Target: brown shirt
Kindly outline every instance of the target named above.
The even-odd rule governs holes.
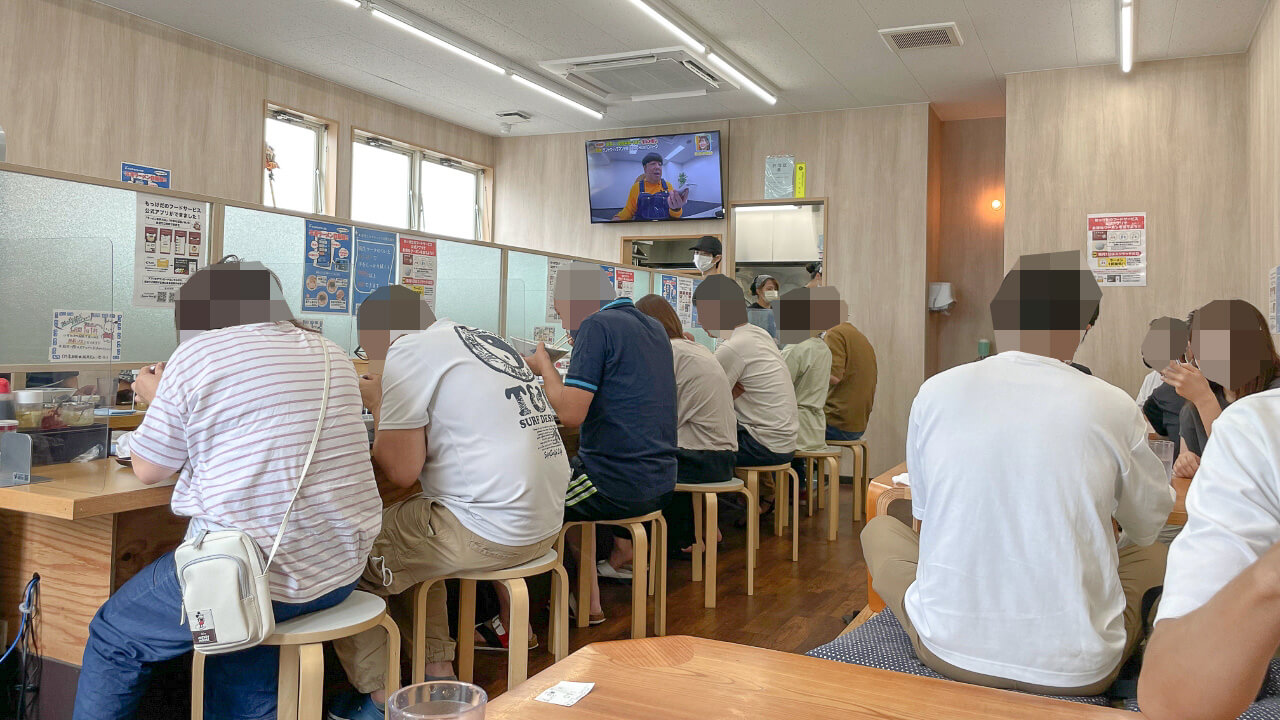
[[[872,409],[877,379],[877,366],[874,350],[865,336],[852,324],[845,322],[826,332],[825,341],[832,353],[832,375],[839,381],[830,387],[825,407],[826,421],[828,425],[847,432],[865,432]]]

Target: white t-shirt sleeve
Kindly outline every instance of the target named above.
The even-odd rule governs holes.
[[[383,393],[379,429],[390,430],[415,429],[430,426],[430,402],[434,396],[441,369],[432,363],[418,362],[417,343],[402,341],[389,348],[382,378]]]
[[[176,352],[162,376],[154,398],[140,427],[130,436],[129,443],[130,454],[166,469],[177,471],[185,465],[189,458],[187,427],[189,412],[186,400],[192,395],[186,376],[186,369],[193,360],[188,353],[184,358]]]
[[[1176,495],[1170,484],[1163,464],[1148,445],[1146,427],[1141,415],[1133,408],[1129,436],[1131,445],[1126,456],[1121,456],[1122,474],[1117,490],[1115,518],[1130,539],[1139,546],[1145,546],[1155,542],[1173,507]]]
[[[923,522],[925,515],[928,484],[925,479],[925,475],[921,470],[924,466],[923,456],[920,451],[918,414],[920,410],[920,395],[917,395],[910,412],[906,449],[906,456],[907,468],[910,478],[912,513],[914,518]]]
[[[1280,485],[1275,458],[1255,439],[1264,431],[1257,416],[1239,412],[1233,407],[1226,410],[1213,424],[1213,432],[1187,497],[1188,524],[1171,545],[1158,619],[1181,617],[1199,608],[1280,540]]]
[[[1154,391],[1157,388],[1163,383],[1163,379],[1158,371],[1152,370],[1145,378],[1136,397],[1136,403],[1141,410],[1146,401]]]
[[[745,368],[745,362],[741,355],[732,347],[725,342],[716,349],[715,356],[723,369],[731,387],[739,380]]]

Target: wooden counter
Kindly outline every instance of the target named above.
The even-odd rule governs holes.
[[[120,465],[111,458],[82,463],[72,463],[33,467],[33,474],[53,478],[49,481],[25,486],[0,488],[0,509],[69,520],[74,520],[142,509],[168,506],[176,478],[161,484],[148,486],[141,483],[129,468]]]

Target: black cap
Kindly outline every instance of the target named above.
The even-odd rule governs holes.
[[[664,162],[663,158],[660,154],[651,152],[645,155],[642,161],[642,167],[647,165],[652,162],[659,162],[660,164]]]
[[[712,236],[702,236],[695,245],[689,249],[709,253],[714,256],[723,254],[723,248],[720,240]]]

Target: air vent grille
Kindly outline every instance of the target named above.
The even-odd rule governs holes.
[[[526,111],[520,110],[512,110],[510,111],[500,111],[496,113],[497,117],[503,121],[510,123],[519,123],[528,122],[533,116]]]
[[[964,44],[955,22],[936,24],[886,29],[879,31],[887,45],[896,52],[914,49],[934,47],[959,46]]]

